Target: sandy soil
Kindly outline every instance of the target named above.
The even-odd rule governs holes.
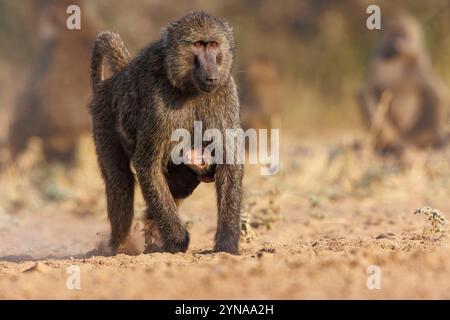
[[[28,163],[3,173],[0,178],[0,298],[26,299],[31,298],[170,299],[311,299],[450,298],[450,243],[447,226],[442,232],[432,233],[426,216],[412,214],[417,207],[429,206],[450,213],[449,191],[450,177],[449,150],[436,153],[410,152],[402,163],[363,156],[358,152],[324,141],[290,144],[282,153],[283,166],[280,174],[274,177],[260,177],[256,168],[247,167],[245,183],[245,212],[251,223],[243,226],[249,230],[243,237],[240,256],[211,252],[215,227],[214,189],[212,185],[203,185],[182,206],[180,215],[190,229],[191,245],[188,253],[175,255],[164,253],[106,256],[100,254],[109,230],[105,209],[102,187],[92,154],[83,158],[82,166],[67,174],[45,172]],[[69,290],[66,285],[70,265],[79,265],[81,272],[81,290]],[[379,266],[381,273],[381,289],[369,290],[367,268],[372,265]],[[131,239],[137,250],[142,249],[142,237],[138,220]],[[138,212],[143,210],[142,199],[137,199]],[[53,182],[48,176],[60,176]]]

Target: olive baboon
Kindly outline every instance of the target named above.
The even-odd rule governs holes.
[[[401,15],[389,21],[386,28],[382,28],[381,40],[369,67],[368,77],[364,86],[359,95],[361,110],[366,124],[369,128],[374,125],[377,112],[381,99],[386,104],[375,139],[374,146],[377,151],[399,153],[408,145],[419,147],[436,146],[442,145],[444,141],[444,124],[446,120],[447,96],[447,91],[433,72],[429,58],[424,47],[420,25],[412,17]],[[389,96],[389,99],[382,99],[383,95]]]
[[[39,54],[26,84],[15,108],[10,123],[8,137],[8,144],[12,160],[16,159],[24,152],[31,137],[38,137],[42,139],[44,155],[47,161],[61,161],[69,164],[73,162],[79,137],[83,133],[88,133],[90,129],[89,113],[79,108],[88,103],[90,94],[88,77],[90,69],[83,67],[90,61],[89,50],[92,39],[95,35],[95,30],[87,14],[82,15],[81,30],[70,30],[66,29],[67,7],[71,4],[81,5],[83,1],[66,1],[42,0],[35,3],[39,19],[37,23],[39,42]]]
[[[192,149],[185,160],[185,164],[176,165],[169,161],[166,177],[169,188],[173,197],[177,203],[181,200],[191,195],[200,182],[214,182],[215,164],[212,163],[212,159],[206,159],[203,153],[199,155]],[[115,74],[123,69],[130,61],[130,55],[122,40],[118,34],[109,32],[102,32],[97,37],[95,45],[96,55],[99,59],[106,59],[106,64],[109,70],[110,76]],[[94,81],[104,81],[103,68],[102,62],[96,61],[97,67],[101,68],[102,73],[97,74],[102,77]],[[200,161],[196,164],[195,158]]]
[[[198,183],[196,174],[186,175],[187,167],[171,165],[171,151],[175,144],[170,137],[175,129],[183,128],[193,132],[194,121],[201,121],[204,129],[215,128],[224,134],[226,129],[239,129],[239,105],[234,81],[230,73],[234,54],[234,39],[231,28],[226,22],[202,12],[195,12],[165,26],[161,34],[161,38],[145,48],[132,60],[110,78],[102,81],[102,60],[104,54],[116,55],[121,60],[124,56],[116,36],[110,33],[100,33],[94,43],[91,64],[93,96],[90,106],[93,126],[93,134],[99,164],[106,189],[108,215],[111,225],[111,246],[116,252],[126,240],[133,217],[134,177],[130,167],[132,163],[147,206],[147,219],[155,221],[165,250],[171,252],[187,251],[190,236],[177,215],[177,206],[167,181],[177,181],[178,174],[192,183],[194,189]],[[241,165],[217,164],[215,168],[215,176],[218,213],[218,223],[215,239],[215,250],[237,254],[240,232],[240,215],[243,169]]]

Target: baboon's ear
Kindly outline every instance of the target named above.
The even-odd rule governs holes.
[[[176,37],[176,34],[174,37],[174,33],[176,33],[176,29],[178,25],[178,23],[179,22],[175,21],[167,24],[160,29],[160,38],[162,41],[163,45],[167,47],[170,42],[170,38]]]
[[[226,32],[230,34],[232,37],[234,33],[233,27],[226,21],[223,21],[223,25],[225,28]]]
[[[224,24],[227,29],[232,33],[233,33],[233,27],[226,21],[224,21]]]
[[[236,50],[235,43],[233,28],[227,21],[224,21],[223,24],[225,28],[227,34],[226,36],[229,42],[230,46],[230,50],[233,54]]]
[[[165,42],[167,41],[169,30],[168,32],[169,25],[166,26],[162,27],[161,26],[160,32],[160,36],[164,43]]]

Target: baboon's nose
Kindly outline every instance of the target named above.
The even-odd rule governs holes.
[[[206,79],[207,84],[210,85],[216,85],[218,81],[218,74],[217,70],[209,70],[209,72],[207,72]]]
[[[206,80],[209,85],[213,85],[217,84],[218,78],[218,77],[214,75],[215,76],[209,76]]]

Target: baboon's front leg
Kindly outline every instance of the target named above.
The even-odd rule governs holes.
[[[152,214],[147,207],[145,214],[146,219],[144,227],[145,246],[144,253],[148,253],[159,252],[163,251],[163,245],[161,242],[161,237],[159,233],[159,229],[154,218]],[[179,208],[181,203],[184,199],[174,199],[177,206]]]
[[[239,250],[240,228],[240,214],[242,194],[243,165],[226,164],[222,164],[217,166],[216,173],[216,188],[217,196],[218,218],[217,230],[215,237],[215,251],[222,251],[237,255]]]
[[[147,155],[137,155],[135,159],[135,164],[138,180],[145,200],[148,208],[147,213],[152,216],[146,217],[149,219],[154,219],[158,227],[162,242],[164,251],[175,253],[176,252],[185,252],[189,244],[189,235],[186,229],[182,224],[177,214],[177,207],[171,194],[163,171],[157,160],[152,159]]]

